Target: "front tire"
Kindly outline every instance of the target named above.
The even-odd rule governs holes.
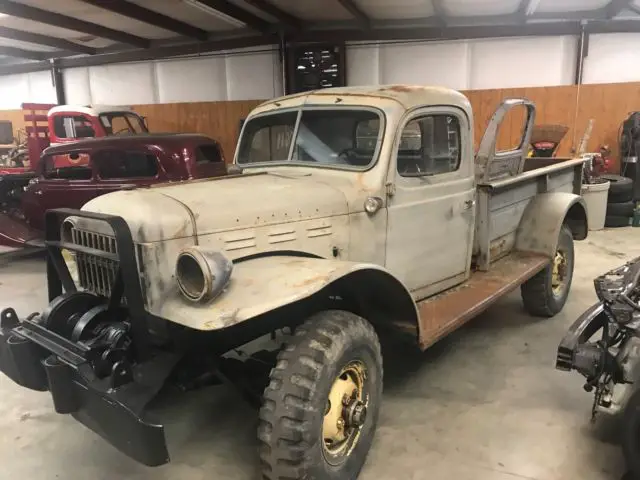
[[[529,314],[540,317],[552,317],[561,311],[568,297],[572,280],[574,265],[574,246],[572,233],[567,226],[563,225],[560,232],[556,252],[552,261],[548,266],[526,282],[521,287],[521,293],[525,309]]]
[[[346,311],[326,311],[313,316],[296,330],[292,339],[279,354],[276,365],[271,372],[269,384],[264,392],[264,402],[259,415],[258,437],[261,443],[262,478],[270,480],[310,479],[319,480],[351,480],[356,478],[364,463],[375,433],[382,393],[382,358],[378,338],[371,324],[362,318]]]

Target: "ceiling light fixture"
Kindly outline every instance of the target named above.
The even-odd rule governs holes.
[[[218,18],[228,23],[237,27],[243,27],[247,25],[237,19],[216,10],[210,6],[203,3],[197,0],[183,0],[183,2],[190,6],[198,9],[208,14]]]

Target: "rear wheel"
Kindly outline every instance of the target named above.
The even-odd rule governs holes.
[[[261,443],[262,477],[269,480],[309,479],[320,480],[355,479],[362,467],[372,442],[377,422],[382,391],[382,360],[378,338],[371,324],[356,315],[342,311],[327,311],[315,315],[297,329],[293,338],[278,355],[277,363],[270,375],[270,382],[264,393],[264,402],[260,412],[259,439]]]
[[[569,294],[572,280],[574,264],[574,248],[572,232],[564,224],[560,232],[556,251],[552,262],[545,268],[521,286],[521,293],[525,309],[533,316],[550,317],[560,312],[563,308]]]

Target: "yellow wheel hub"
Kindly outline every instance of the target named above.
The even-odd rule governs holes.
[[[553,263],[552,278],[552,288],[553,294],[557,296],[561,294],[564,288],[567,274],[567,261],[566,254],[558,250],[555,255]]]
[[[364,393],[365,367],[360,361],[350,363],[342,369],[334,382],[328,397],[325,412],[322,431],[324,450],[332,457],[336,457],[349,455],[356,444],[363,424],[366,418],[367,402]]]

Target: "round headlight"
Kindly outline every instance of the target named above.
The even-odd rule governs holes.
[[[176,278],[179,289],[186,299],[195,302],[202,302],[212,300],[222,292],[229,282],[233,267],[232,261],[218,251],[213,251],[196,246],[183,250],[178,256],[176,264]]]

